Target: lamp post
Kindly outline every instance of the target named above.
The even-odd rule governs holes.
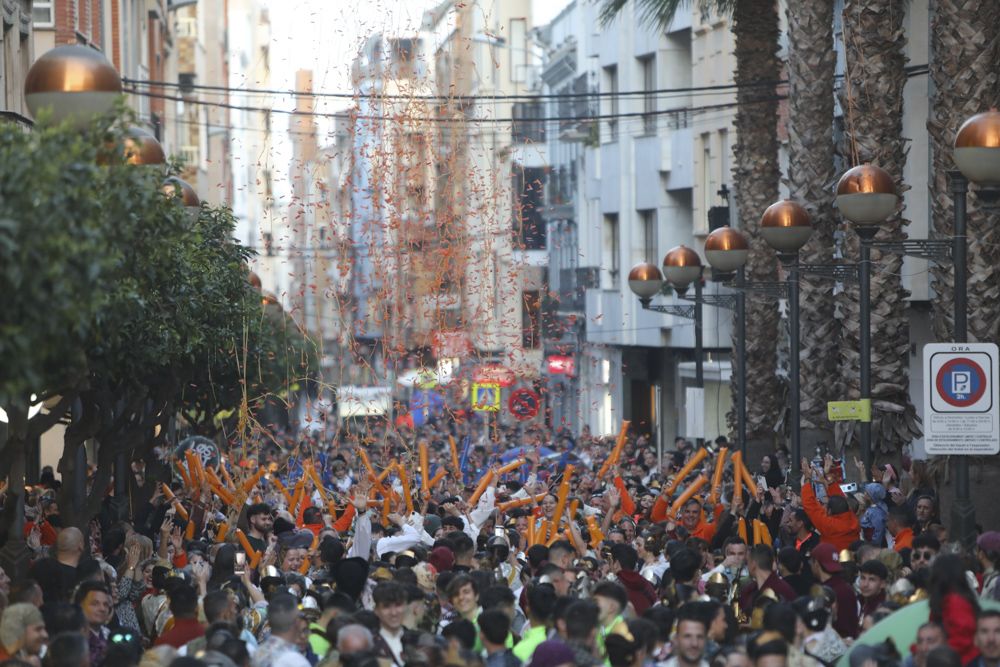
[[[951,190],[954,200],[954,225],[952,243],[952,256],[954,267],[954,342],[968,342],[967,322],[966,210],[969,181],[977,184],[977,197],[984,207],[995,209],[1000,202],[1000,112],[993,108],[987,112],[975,115],[964,122],[957,133],[954,145],[954,160],[960,171],[951,173]],[[955,472],[955,497],[952,507],[952,528],[966,547],[971,547],[975,538],[975,508],[971,500],[968,457],[957,456]]]
[[[682,244],[668,251],[663,260],[664,273],[651,263],[643,262],[634,266],[629,273],[628,282],[630,289],[639,297],[640,303],[644,309],[694,320],[696,368],[695,387],[704,388],[703,368],[702,305],[706,300],[702,293],[701,277],[703,268],[700,257],[695,251]],[[679,297],[693,302],[693,305],[651,305],[652,298],[660,293],[664,280],[664,275],[677,292]],[[686,297],[686,290],[693,281],[695,285],[695,295],[693,299]]]
[[[895,185],[891,176],[879,167],[865,164],[852,168],[841,177],[837,187],[836,203],[843,216],[853,223],[860,240],[859,285],[860,339],[860,399],[870,405],[871,399],[871,302],[870,291],[871,269],[871,252],[879,225],[891,216],[896,209],[898,202]],[[862,457],[867,471],[872,463],[872,425],[870,420],[860,422]]]
[[[701,282],[703,267],[700,259],[694,250],[681,245],[668,252],[664,259],[664,274],[653,264],[645,262],[635,265],[629,273],[629,288],[638,296],[643,309],[695,320],[696,388],[704,388],[703,369],[702,305],[711,305],[733,310],[740,309],[740,294],[704,294]],[[744,237],[738,232],[725,227],[715,231],[706,242],[706,254],[714,268],[730,273],[745,262],[749,247]],[[661,292],[665,272],[666,278],[677,291],[680,298],[692,302],[691,305],[672,304],[666,305],[652,304],[652,298]],[[738,416],[741,447],[745,449],[745,411]],[[686,291],[692,282],[696,283],[694,297],[687,296]],[[726,242],[716,236],[728,229],[731,235]],[[738,389],[738,393],[745,394],[745,389]],[[745,385],[745,370],[742,376]]]
[[[862,165],[847,171],[838,183],[837,204],[845,218],[853,223],[861,243],[860,263],[861,377],[861,398],[870,399],[871,332],[870,327],[870,252],[872,248],[937,261],[946,261],[950,255],[954,272],[954,342],[967,342],[967,198],[970,181],[977,184],[977,196],[983,208],[995,208],[1000,202],[1000,112],[992,110],[969,118],[960,128],[955,139],[954,161],[960,170],[949,172],[954,208],[953,232],[950,239],[907,239],[899,241],[874,241],[879,225],[894,212],[898,201],[892,177],[877,167]],[[975,536],[975,509],[971,501],[968,459],[958,455],[955,465],[955,497],[952,508],[952,530],[966,546],[971,546]],[[871,462],[871,425],[861,422],[862,448],[867,468]]]
[[[708,263],[717,271],[723,274],[736,274],[736,288],[734,310],[736,329],[736,381],[738,398],[737,405],[737,444],[742,455],[746,457],[746,316],[744,287],[745,283],[744,267],[749,254],[749,244],[745,236],[737,230],[724,226],[712,232],[705,240],[705,253]]]
[[[760,233],[769,246],[776,250],[780,261],[787,271],[787,296],[789,304],[790,377],[789,387],[790,423],[790,437],[793,461],[792,469],[797,470],[796,464],[801,458],[800,407],[800,376],[799,287],[799,275],[798,252],[808,241],[813,231],[810,216],[804,207],[791,200],[783,200],[773,204],[766,209],[761,219]]]

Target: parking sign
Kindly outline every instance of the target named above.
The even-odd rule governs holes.
[[[998,423],[999,410],[996,395],[996,382],[998,374],[998,346],[992,343],[935,343],[924,346],[924,423],[926,452],[932,455],[983,455],[1000,453],[1000,427]]]

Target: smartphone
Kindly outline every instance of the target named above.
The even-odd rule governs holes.
[[[238,576],[244,576],[246,569],[246,554],[242,552],[237,552],[235,555],[235,561],[234,574]]]
[[[764,490],[767,491],[769,488],[767,484],[766,479],[763,475],[758,475],[757,480],[758,486]]]
[[[506,539],[507,537],[506,529],[502,526],[496,526],[494,529],[494,535],[497,537],[501,537]]]
[[[857,483],[852,483],[839,484],[841,491],[845,494],[852,494],[858,492],[858,487]]]

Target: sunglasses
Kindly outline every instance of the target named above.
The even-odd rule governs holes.
[[[929,551],[916,551],[912,552],[911,556],[911,560],[931,560],[937,554],[933,551],[927,550]]]

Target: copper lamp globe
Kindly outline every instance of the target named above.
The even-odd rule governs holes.
[[[664,273],[667,280],[678,290],[684,290],[693,282],[700,278],[703,266],[700,258],[695,251],[683,245],[679,245],[667,252],[663,261]]]
[[[30,68],[25,79],[25,101],[33,117],[37,117],[42,110],[49,110],[53,119],[56,123],[67,121],[80,130],[86,127],[94,118],[111,111],[117,98],[122,95],[122,84],[118,72],[102,53],[94,49],[79,45],[63,45],[50,50],[37,59]]]
[[[163,183],[162,190],[166,196],[178,198],[186,209],[190,212],[196,213],[200,208],[201,202],[193,187],[183,180],[175,176],[170,176]]]
[[[975,115],[964,122],[957,133],[955,141],[954,160],[962,174],[972,182],[980,186],[992,188],[1000,188],[1000,111],[993,109],[986,112]]]
[[[654,296],[659,293],[663,283],[663,276],[657,266],[651,263],[645,262],[641,262],[633,267],[630,271],[628,277],[628,285],[632,292],[638,296],[643,303],[647,302]]]
[[[782,200],[773,204],[766,209],[762,217],[760,231],[765,241],[778,252],[784,254],[795,254],[807,243],[813,231],[810,215],[803,206],[791,200]]]
[[[874,165],[867,164],[854,167],[845,172],[837,184],[836,205],[846,219],[860,226],[878,225],[888,219],[896,209],[898,202],[895,184],[888,172]]]
[[[152,133],[140,127],[133,126],[127,130],[125,139],[124,156],[127,163],[139,166],[164,165],[166,161],[166,157],[161,145]]]
[[[737,271],[745,265],[749,254],[749,244],[744,234],[726,225],[711,232],[706,239],[704,248],[707,262],[716,270],[723,273],[732,273]]]
[[[257,273],[253,271],[249,271],[247,278],[248,284],[259,292],[262,291],[262,285],[261,280]]]

